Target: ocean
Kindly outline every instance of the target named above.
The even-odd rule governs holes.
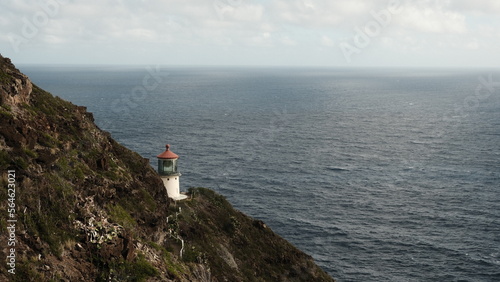
[[[314,258],[317,263],[338,281],[500,281],[500,70],[491,69],[384,69],[244,67],[96,66],[28,66],[19,66],[38,86],[78,105],[87,106],[101,128],[110,132],[116,140],[150,160],[152,166],[156,167],[156,155],[163,151],[167,142],[179,157],[181,190],[199,186],[211,188],[225,196],[236,208],[251,216],[262,220],[276,232]]]

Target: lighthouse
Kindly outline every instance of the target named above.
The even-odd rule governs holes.
[[[167,144],[165,151],[157,156],[158,160],[158,172],[160,176],[167,191],[168,197],[174,200],[182,200],[187,198],[187,196],[180,193],[179,179],[181,175],[178,171],[177,163],[179,156],[170,150],[170,145]]]

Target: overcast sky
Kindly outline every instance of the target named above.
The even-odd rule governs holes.
[[[135,1],[105,0],[0,0],[0,53],[18,64],[119,64],[206,65],[260,65],[337,66],[498,67],[500,63],[500,0],[418,0],[414,1],[398,0],[179,0],[139,0]]]

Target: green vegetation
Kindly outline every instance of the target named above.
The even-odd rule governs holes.
[[[157,205],[156,202],[152,196],[144,189],[140,189],[139,192],[140,197],[144,202],[145,205],[143,206],[148,210],[153,211],[157,209]]]
[[[136,221],[134,219],[123,207],[118,204],[112,206],[108,206],[108,208],[110,215],[111,219],[115,222],[119,224],[127,229],[131,229],[136,227],[137,225]]]
[[[48,117],[54,119],[61,118],[69,119],[70,121],[74,117],[71,110],[75,107],[73,104],[58,97],[53,96],[48,92],[47,92],[35,85],[33,85],[33,93],[36,97],[33,104],[33,107],[35,110],[44,114]]]
[[[109,278],[112,278],[111,281],[135,281],[139,282],[144,281],[151,277],[155,277],[159,275],[159,271],[145,259],[145,256],[140,252],[135,259],[131,262],[121,259],[111,261],[107,267],[107,271],[101,273],[100,277],[98,277],[97,281],[110,281]]]
[[[181,266],[181,264],[173,262],[172,254],[164,249],[163,254],[163,260],[167,267],[168,274],[174,278],[178,277],[182,276],[181,275],[184,271]]]
[[[8,195],[8,189],[2,188],[4,189],[0,189],[0,201],[4,204],[0,204],[0,207],[7,209],[5,203],[7,203]],[[0,173],[0,187],[7,187],[8,182],[7,181],[7,175],[2,173],[1,175]],[[0,217],[0,230],[6,230],[7,224],[7,216],[2,216],[4,217]]]
[[[145,258],[143,254],[139,254],[133,263],[130,263],[125,265],[125,269],[128,269],[135,277],[136,278],[132,280],[140,281],[144,281],[146,278],[151,277],[158,276],[158,270],[148,262]]]
[[[13,114],[12,114],[10,109],[6,109],[3,105],[1,108],[0,106],[0,117],[4,119],[4,118],[8,118],[9,119],[13,118]]]
[[[13,160],[13,165],[17,168],[23,170],[27,169],[29,164],[27,160],[21,156],[19,157],[14,157]]]
[[[41,266],[41,262],[33,259],[26,259],[19,261],[16,265],[16,274],[10,276],[12,282],[16,282],[37,281],[48,281],[47,277],[41,273],[37,271],[37,267]]]
[[[7,105],[3,105],[0,107],[7,111],[11,112],[12,110],[11,106]]]
[[[7,84],[11,82],[12,81],[12,77],[8,74],[6,72],[0,71],[0,84]]]
[[[38,157],[37,153],[27,148],[23,148],[24,153],[29,157],[35,159]]]
[[[39,137],[38,141],[40,144],[41,145],[46,147],[53,148],[57,147],[60,143],[57,139],[50,135],[44,132],[43,131]]]
[[[76,238],[76,233],[74,229],[70,228],[73,219],[72,210],[75,205],[74,190],[70,183],[53,174],[48,174],[47,178],[50,182],[50,187],[38,184],[41,187],[36,195],[27,195],[28,191],[20,190],[23,201],[28,206],[33,208],[24,213],[21,219],[25,227],[24,229],[33,236],[38,236],[44,241],[48,243],[51,253],[60,257],[62,250],[62,246],[65,242]],[[41,206],[41,202],[47,203]]]
[[[0,167],[2,170],[3,171],[8,167],[11,162],[11,158],[7,151],[1,150],[0,153]]]
[[[44,116],[51,125],[58,128],[63,133],[59,137],[59,141],[63,141],[78,142],[84,133],[81,127],[81,123],[76,119],[75,112],[75,106],[71,103],[60,98],[52,96],[50,93],[45,91],[33,84],[32,98],[32,102],[31,106],[28,106],[30,112],[36,117]]]
[[[73,150],[57,159],[54,166],[59,172],[60,176],[66,180],[73,183],[78,183],[84,180],[86,175],[92,175],[92,172],[78,156],[77,150]]]
[[[157,251],[160,252],[162,259],[166,266],[166,269],[170,277],[174,278],[178,278],[179,277],[185,272],[181,266],[181,264],[174,262],[174,260],[171,251],[170,251],[154,242],[150,242],[147,244]]]

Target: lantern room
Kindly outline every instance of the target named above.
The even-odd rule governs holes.
[[[162,176],[180,175],[177,168],[177,163],[179,156],[171,151],[170,150],[170,145],[166,144],[166,151],[161,154],[157,156],[158,160],[158,173]]]

